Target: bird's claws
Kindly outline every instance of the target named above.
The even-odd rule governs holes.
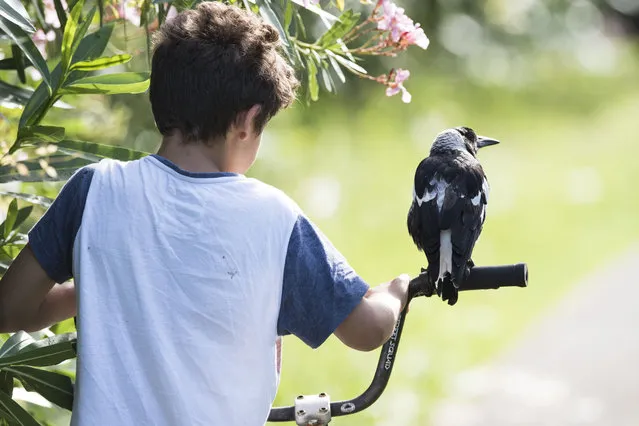
[[[431,297],[436,291],[435,285],[430,278],[429,274],[427,269],[421,267],[421,273],[416,279],[419,283],[419,289],[417,295],[422,295],[426,297]]]

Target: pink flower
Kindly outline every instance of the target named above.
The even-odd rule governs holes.
[[[55,4],[53,0],[43,0],[44,12],[44,17],[45,23],[54,27],[55,28],[60,28],[60,24],[58,16],[55,8]],[[67,5],[65,1],[61,0],[61,4],[66,11]]]
[[[428,38],[425,34],[423,29],[420,26],[420,24],[416,24],[414,28],[410,32],[405,33],[402,40],[408,44],[406,45],[416,45],[420,47],[425,50],[429,45],[430,42]]]
[[[428,47],[429,41],[423,30],[419,24],[415,24],[412,19],[405,15],[405,10],[399,7],[390,0],[378,0],[378,7],[381,6],[382,12],[378,20],[377,28],[381,31],[388,31],[390,42],[403,46],[416,45],[424,49]]]
[[[44,58],[46,59],[46,43],[55,40],[56,35],[53,30],[47,31],[46,35],[42,29],[39,29],[31,36],[34,43]]]
[[[386,90],[386,95],[390,97],[402,92],[402,101],[405,103],[410,103],[412,99],[412,95],[409,93],[403,85],[403,82],[409,78],[410,74],[409,70],[397,69],[393,76],[395,81],[390,81]]]

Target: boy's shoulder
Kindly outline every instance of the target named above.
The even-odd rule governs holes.
[[[297,203],[282,190],[272,185],[255,178],[246,178],[245,182],[250,188],[250,195],[253,196],[262,201],[272,203],[297,215],[301,214],[301,210]]]
[[[257,204],[264,209],[273,209],[282,213],[286,212],[291,216],[296,217],[302,214],[302,210],[295,201],[282,190],[272,185],[255,178],[246,177],[242,175],[234,175],[215,179],[211,182],[219,182],[232,183],[229,188],[237,195],[239,199],[249,200]],[[88,173],[108,174],[117,173],[125,169],[134,169],[139,167],[143,168],[147,166],[159,162],[150,157],[145,157],[137,160],[127,161],[123,161],[111,159],[104,159],[86,168]]]

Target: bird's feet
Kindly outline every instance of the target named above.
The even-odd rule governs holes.
[[[421,274],[415,279],[418,283],[418,289],[417,295],[423,295],[427,297],[431,297],[436,291],[436,287],[429,274],[427,269],[421,267]]]
[[[466,264],[466,267],[464,273],[464,279],[465,279],[469,276],[472,269],[473,267],[474,269],[475,265],[472,259],[469,259]]]

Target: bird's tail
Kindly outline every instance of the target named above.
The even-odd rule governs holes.
[[[453,266],[453,255],[452,234],[450,229],[441,231],[440,235],[439,272],[437,279],[437,291],[438,295],[451,306],[457,302],[458,296],[458,291],[453,282],[452,276]]]

